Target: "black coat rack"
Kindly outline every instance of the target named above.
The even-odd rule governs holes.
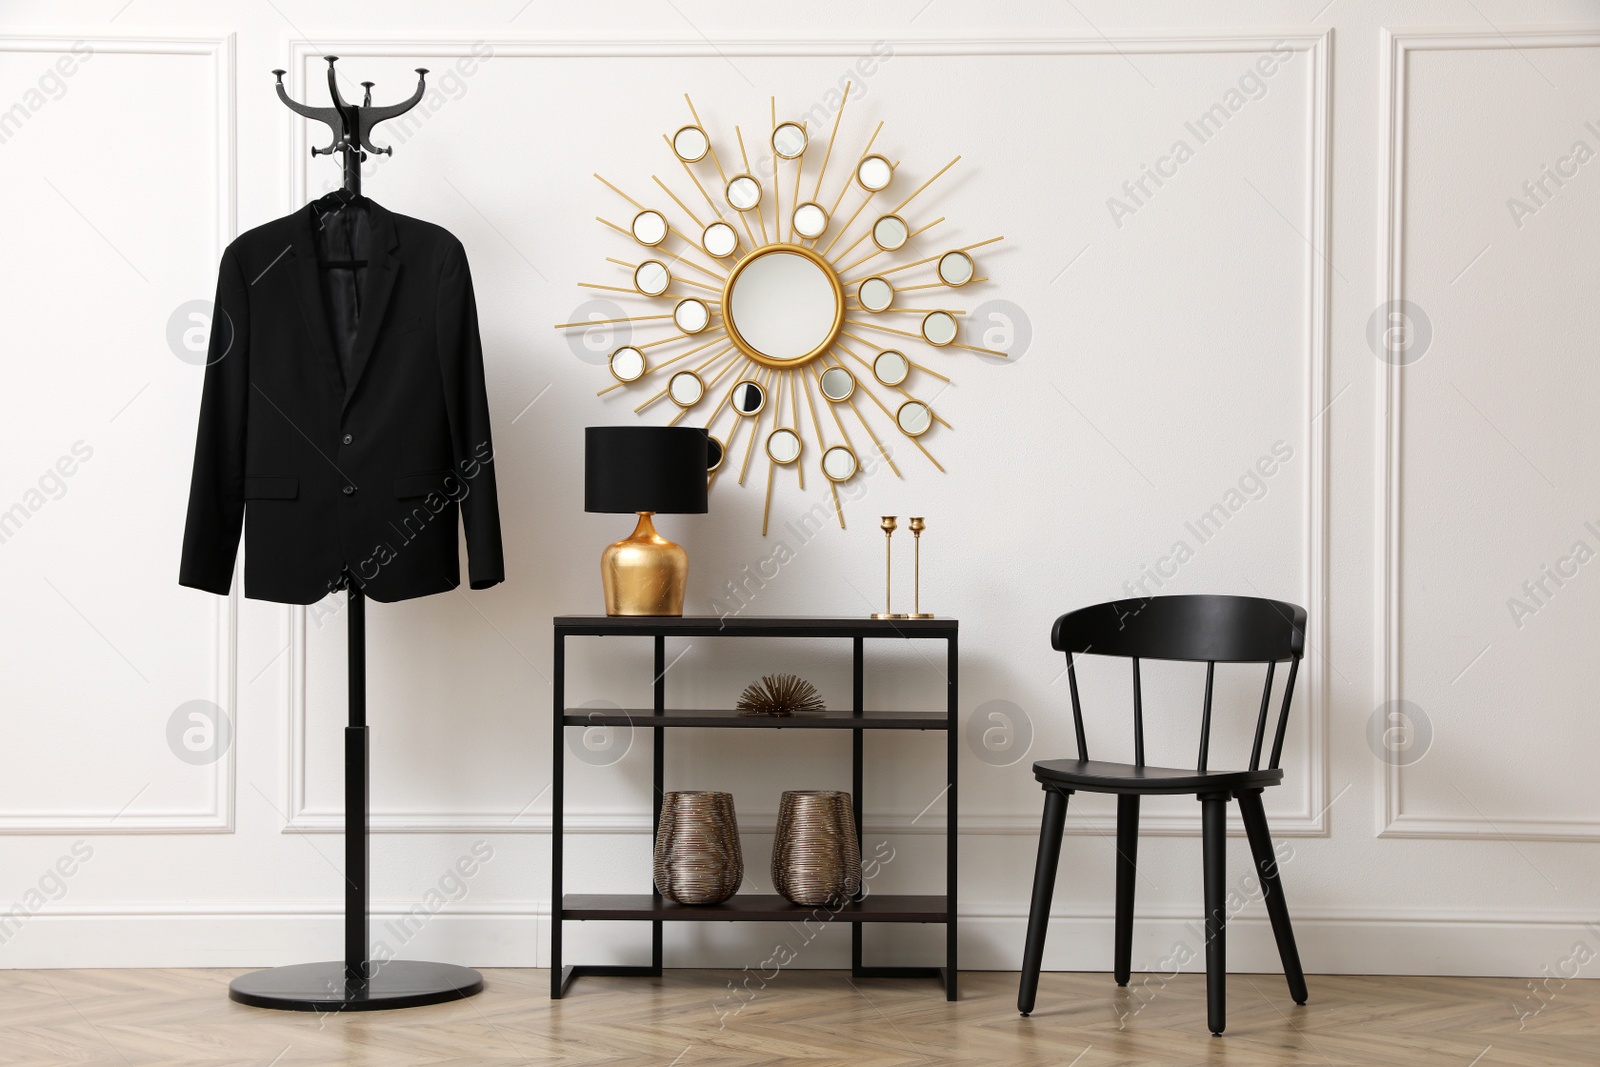
[[[276,967],[240,976],[230,984],[230,999],[253,1006],[286,1010],[326,1012],[405,1008],[465,998],[481,991],[484,983],[478,971],[454,965],[408,960],[371,961],[369,934],[369,744],[366,718],[365,599],[358,580],[347,572],[340,582],[348,597],[348,723],[345,729],[345,923],[343,960]],[[275,70],[278,98],[295,113],[329,125],[335,139],[325,148],[312,147],[312,155],[342,154],[344,181],[342,195],[348,202],[361,194],[361,164],[369,154],[392,154],[392,148],[374,146],[369,137],[376,124],[404,114],[422,100],[427,70],[419,67],[417,89],[407,101],[384,107],[371,106],[372,82],[362,82],[365,94],[360,106],[346,102],[337,87],[334,56],[328,56],[328,84],[333,107],[311,107],[290,99],[283,85],[284,70]],[[362,262],[324,263],[328,269],[357,269]]]

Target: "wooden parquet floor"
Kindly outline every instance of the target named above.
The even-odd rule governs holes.
[[[247,1008],[227,1000],[226,985],[238,970],[0,970],[0,1064],[33,1067],[88,1064],[128,1067],[289,1067],[344,1064],[390,1067],[553,1067],[567,1064],[667,1067],[774,1065],[893,1067],[928,1064],[1081,1067],[1153,1065],[1489,1067],[1600,1064],[1600,981],[1571,981],[1535,1000],[1523,979],[1310,976],[1311,1002],[1294,1007],[1278,975],[1230,975],[1228,1033],[1217,1039],[1205,1032],[1204,977],[1186,974],[1138,993],[1117,989],[1105,974],[1045,974],[1033,1017],[1015,1014],[1015,973],[966,972],[960,1002],[949,1004],[932,981],[853,980],[840,972],[786,971],[742,1005],[730,997],[729,972],[673,971],[661,979],[582,978],[563,1002],[549,1002],[547,971],[488,970],[485,993],[463,1002],[401,1011],[319,1017]]]

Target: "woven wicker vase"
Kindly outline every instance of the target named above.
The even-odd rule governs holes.
[[[681,904],[718,904],[732,897],[742,884],[744,869],[732,795],[725,792],[687,791],[664,793],[654,853],[654,881],[661,896]]]
[[[771,864],[772,882],[779,893],[794,904],[811,906],[838,902],[852,897],[861,886],[861,863],[851,795],[842,791],[786,791],[782,795]]]

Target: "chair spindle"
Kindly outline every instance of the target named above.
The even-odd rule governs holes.
[[[1200,772],[1205,772],[1207,768],[1215,662],[1208,660],[1200,742],[1197,767]]]
[[[1272,751],[1270,765],[1272,769],[1278,769],[1285,737],[1288,714],[1301,656],[1296,656],[1291,659],[1291,665],[1283,698]]]
[[[1080,760],[1088,761],[1087,747],[1079,694],[1076,678],[1074,660],[1071,651],[1066,652],[1067,667],[1077,746]]]
[[[1142,693],[1139,657],[1131,657],[1133,685],[1134,736],[1135,764],[1142,767],[1145,763],[1144,732],[1142,714]]]
[[[1263,744],[1266,724],[1269,711],[1276,661],[1268,661],[1267,674],[1255,732],[1250,760],[1250,770],[1259,770],[1260,757]]]

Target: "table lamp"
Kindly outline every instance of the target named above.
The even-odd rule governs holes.
[[[585,505],[586,512],[637,513],[639,523],[630,537],[607,546],[602,555],[601,570],[607,616],[681,616],[688,569],[687,551],[659,535],[652,522],[654,514],[707,513],[708,434],[703,429],[687,427],[610,426],[586,428]]]

